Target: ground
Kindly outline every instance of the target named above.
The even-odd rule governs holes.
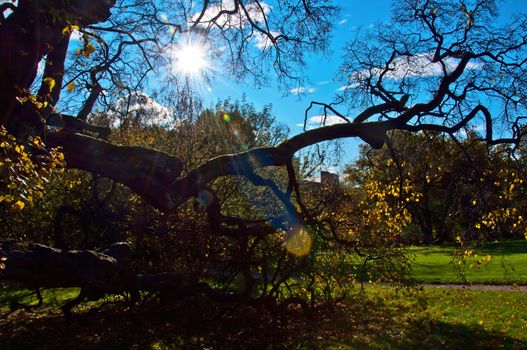
[[[471,289],[474,285],[460,285],[457,278],[447,280],[452,288],[438,285],[397,290],[389,286],[367,285],[364,292],[338,302],[317,305],[311,318],[295,307],[278,316],[272,316],[266,310],[236,305],[212,305],[206,298],[195,298],[166,307],[146,302],[129,309],[118,297],[110,297],[98,303],[86,303],[77,308],[73,319],[64,319],[57,306],[74,297],[78,290],[71,289],[46,291],[44,307],[28,309],[22,308],[16,302],[27,304],[36,303],[36,299],[32,292],[18,288],[5,288],[0,291],[0,349],[232,349],[236,348],[265,349],[271,348],[336,349],[527,349],[527,293],[510,286],[485,286],[483,291]],[[417,248],[417,261],[424,265],[443,261],[436,257],[447,253],[446,247]],[[526,243],[520,242],[500,258],[518,264],[527,258]],[[501,264],[480,269],[482,278],[496,284],[502,279],[493,269]],[[437,267],[426,275],[432,279],[442,277],[443,268]],[[494,246],[494,255],[504,247],[515,243]],[[490,252],[483,247],[479,254]]]
[[[389,349],[527,349],[527,294],[520,292],[494,292],[459,289],[419,288],[410,291],[398,290],[384,286],[368,286],[365,293],[341,302],[318,305],[312,318],[307,316],[300,310],[293,308],[279,316],[271,316],[265,310],[241,306],[226,306],[214,307],[205,299],[198,298],[169,307],[160,308],[154,305],[144,304],[129,309],[124,303],[110,299],[103,305],[85,305],[77,309],[73,319],[66,320],[57,309],[49,305],[43,308],[10,310],[5,306],[1,308],[0,333],[0,348],[11,349],[195,349],[269,348],[334,349],[362,349],[366,348]]]

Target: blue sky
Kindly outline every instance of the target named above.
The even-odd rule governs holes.
[[[311,55],[307,59],[306,75],[310,82],[303,87],[305,94],[299,96],[292,91],[280,91],[276,82],[271,82],[269,86],[257,88],[246,83],[238,83],[223,76],[212,83],[210,91],[203,94],[203,98],[206,106],[213,106],[215,101],[227,98],[240,99],[244,93],[248,101],[253,103],[258,108],[270,103],[273,105],[273,111],[279,122],[286,124],[290,128],[292,136],[303,130],[299,125],[303,123],[305,111],[311,101],[331,102],[335,97],[343,83],[337,80],[337,74],[342,60],[343,48],[348,40],[350,32],[357,27],[366,28],[378,22],[389,22],[392,4],[391,0],[371,0],[367,1],[357,0],[340,0],[336,2],[342,9],[340,17],[335,19],[336,23],[329,54]],[[524,12],[527,7],[527,0],[507,0],[502,3],[500,10],[502,18],[507,18],[519,11]],[[343,162],[347,164],[357,157],[359,140],[347,140],[345,144]],[[317,116],[316,110],[310,115]]]
[[[311,101],[324,102],[328,103],[332,102],[338,93],[338,89],[344,85],[337,77],[344,52],[343,48],[350,38],[350,34],[358,27],[365,29],[379,22],[388,22],[390,18],[392,5],[392,0],[335,0],[336,4],[340,6],[342,10],[339,16],[335,18],[335,28],[328,53],[308,56],[306,60],[307,65],[305,72],[308,81],[299,88],[304,89],[304,94],[296,94],[294,90],[284,91],[279,88],[277,82],[272,80],[272,76],[268,86],[256,87],[246,82],[237,82],[221,74],[221,70],[215,73],[216,79],[210,83],[210,88],[200,89],[200,94],[206,107],[213,107],[216,102],[229,98],[240,100],[244,94],[247,101],[253,103],[258,110],[267,104],[272,104],[274,114],[279,122],[287,125],[291,131],[290,136],[302,132],[305,111],[308,107]],[[525,12],[527,8],[527,0],[504,0],[501,4],[500,11],[503,18],[508,18],[516,12]],[[348,139],[344,144],[343,163],[349,163],[357,158],[359,139]],[[310,111],[310,118],[321,114],[319,110]],[[341,113],[346,111],[344,105],[341,109]],[[72,45],[79,45],[78,41],[74,41]]]
[[[342,60],[343,48],[349,38],[349,34],[353,28],[358,26],[367,27],[379,21],[387,21],[390,15],[391,1],[387,0],[353,1],[336,1],[342,9],[340,17],[336,19],[335,31],[332,38],[329,53],[309,56],[307,60],[306,72],[309,82],[304,85],[304,94],[296,94],[294,90],[288,91],[281,91],[276,82],[271,81],[269,86],[257,88],[246,83],[239,83],[222,77],[211,83],[211,91],[202,93],[206,106],[213,106],[215,101],[227,98],[240,99],[244,93],[247,101],[252,103],[258,108],[270,103],[273,105],[273,112],[279,122],[287,125],[291,131],[291,135],[301,132],[304,119],[304,114],[311,101],[330,102],[334,99],[337,93],[337,89],[343,85],[336,78]],[[358,140],[347,140],[346,145],[347,153],[344,159],[348,162],[356,157]],[[316,116],[316,112],[310,114]]]
[[[213,104],[217,98],[223,99],[228,97],[241,99],[242,93],[246,95],[248,101],[259,107],[269,103],[273,103],[273,110],[279,121],[288,125],[293,133],[298,133],[303,129],[296,124],[302,123],[304,118],[304,112],[311,100],[330,102],[335,96],[336,90],[344,84],[335,80],[342,59],[343,48],[347,41],[351,28],[358,26],[367,26],[379,21],[388,20],[390,12],[390,0],[371,0],[366,7],[363,1],[338,1],[339,5],[343,8],[340,18],[336,19],[336,30],[332,39],[329,54],[310,55],[307,60],[306,75],[310,81],[303,86],[307,92],[299,95],[289,91],[280,91],[276,82],[271,81],[270,86],[257,88],[246,83],[237,83],[222,77],[211,84],[212,91],[204,94],[205,104]]]

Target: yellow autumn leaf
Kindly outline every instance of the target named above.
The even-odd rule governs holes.
[[[89,58],[92,52],[94,52],[95,48],[94,47],[91,43],[87,42],[84,47],[84,54],[85,58]]]
[[[47,77],[43,79],[43,83],[47,85],[48,87],[48,91],[51,92],[56,84],[55,80],[54,79],[50,77]]]
[[[19,200],[13,204],[12,207],[13,209],[18,210],[23,210],[25,206],[25,203]]]
[[[79,26],[75,25],[69,25],[65,27],[62,32],[63,35],[67,35],[71,34],[74,30],[78,30],[79,28]]]
[[[5,202],[9,203],[13,201],[14,199],[14,197],[10,195],[6,195],[4,196],[0,196],[0,203],[5,201]]]
[[[76,87],[74,81],[71,81],[67,86],[67,91],[71,93],[75,88]]]

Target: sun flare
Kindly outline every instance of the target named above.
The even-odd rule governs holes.
[[[187,40],[179,45],[174,49],[174,54],[173,56],[175,60],[174,65],[174,70],[186,76],[196,76],[201,74],[210,67],[210,63],[208,59],[208,54],[205,46],[191,40]]]

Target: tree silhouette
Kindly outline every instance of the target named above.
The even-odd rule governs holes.
[[[164,57],[160,52],[181,34],[196,35],[217,45],[225,45],[229,70],[236,77],[248,76],[258,83],[265,79],[264,72],[271,66],[283,84],[299,80],[304,53],[326,49],[336,9],[322,1],[281,1],[269,5],[261,1],[203,1],[199,10],[191,14],[183,1],[53,1],[19,0],[17,4],[2,3],[4,18],[0,26],[0,123],[21,140],[30,135],[40,135],[48,147],[62,146],[67,167],[85,170],[126,185],[154,207],[168,213],[205,193],[209,195],[206,201],[208,220],[219,232],[235,236],[247,244],[246,235],[277,234],[266,225],[224,214],[211,185],[216,179],[227,176],[243,176],[253,185],[269,188],[281,203],[284,216],[267,220],[292,235],[316,219],[304,204],[294,165],[294,153],[320,142],[356,136],[374,148],[381,148],[388,140],[387,131],[394,130],[443,132],[455,138],[462,129],[482,124],[486,131],[481,140],[490,144],[503,143],[519,144],[525,132],[527,17],[518,16],[505,25],[498,24],[498,5],[492,0],[442,1],[405,0],[397,3],[392,22],[365,32],[358,30],[348,47],[341,73],[345,84],[341,104],[312,102],[306,114],[316,106],[343,119],[344,123],[305,131],[278,144],[215,157],[186,172],[180,159],[166,153],[146,148],[115,145],[104,139],[111,130],[89,124],[88,116],[96,104],[109,105],[112,97],[130,96],[141,89],[142,83]],[[61,89],[73,91],[82,84],[84,91],[74,95],[83,97],[76,117],[59,113]],[[266,167],[283,167],[288,175],[285,190],[258,174],[258,170]],[[82,36],[82,45],[68,61],[68,41],[77,29]],[[37,94],[30,89],[37,76],[38,64],[45,57],[46,62]],[[248,45],[252,38],[264,49],[256,52]],[[247,289],[256,282],[245,269]],[[350,115],[337,111],[342,107],[354,112]],[[195,290],[209,291],[199,284]],[[175,79],[167,82],[180,86]],[[189,105],[188,97],[182,104]]]

